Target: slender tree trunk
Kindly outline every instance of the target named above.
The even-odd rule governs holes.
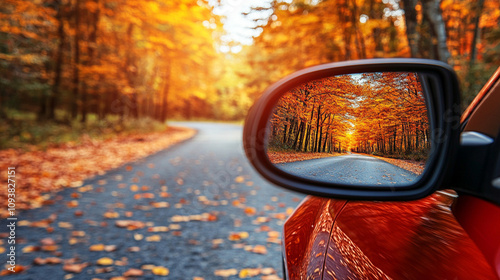
[[[472,67],[475,63],[477,48],[476,48],[479,31],[479,27],[480,19],[484,5],[485,0],[479,0],[477,4],[476,11],[476,15],[474,19],[474,31],[472,40],[470,48],[469,69],[472,68]]]
[[[58,21],[58,34],[59,40],[56,57],[55,73],[55,77],[51,95],[49,99],[48,114],[48,119],[55,120],[55,108],[57,105],[57,101],[59,97],[60,93],[61,78],[62,74],[63,54],[64,47],[65,43],[65,37],[63,16],[62,13],[63,9],[62,4],[60,0],[57,0],[56,3],[58,7],[58,11],[56,17]]]
[[[300,121],[300,124],[298,129],[297,136],[295,139],[293,146],[294,150],[298,150],[298,148],[302,145],[301,141],[302,142],[303,133],[304,129],[303,130],[304,122],[302,121]]]
[[[38,115],[37,117],[39,121],[41,121],[45,119],[47,115],[47,95],[46,95],[44,90],[42,90],[42,95],[41,93],[40,99]]]
[[[313,107],[311,111],[311,116],[309,120],[309,125],[307,127],[307,131],[305,139],[305,143],[303,151],[307,151],[307,150],[309,143],[310,133],[311,131],[312,121],[314,114],[315,109],[313,105]]]
[[[322,105],[319,105],[318,110],[316,126],[316,132],[315,139],[313,147],[313,152],[317,152],[318,150],[318,139],[320,132],[320,128],[321,110]]]
[[[285,123],[284,127],[284,131],[282,140],[282,144],[286,144],[286,139],[287,141],[286,137],[288,132],[287,128],[288,130],[288,125],[286,123],[288,122],[288,118],[287,117]]]
[[[92,31],[89,36],[88,59],[85,64],[88,66],[92,66],[94,63],[96,50],[95,47],[97,39],[97,35],[100,16],[100,11],[98,8],[93,15],[91,14],[93,20],[88,24],[92,26]],[[82,115],[81,122],[84,123],[86,122],[88,110],[88,97],[89,99],[87,88],[87,86],[84,82],[84,87],[82,90],[82,111],[81,109]],[[95,0],[97,7],[99,6],[99,0]]]
[[[422,8],[428,19],[431,25],[431,27],[437,39],[437,58],[442,61],[448,63],[450,58],[450,54],[448,50],[446,38],[446,28],[445,23],[443,19],[440,6],[441,0],[422,0]]]
[[[418,0],[403,0],[403,6],[405,14],[406,31],[408,43],[410,49],[411,57],[418,57],[419,53],[419,43],[420,37],[417,31],[417,13],[415,8]]]
[[[80,53],[80,35],[81,37],[80,30],[80,0],[76,0],[75,9],[75,25],[74,48],[74,59],[73,82],[73,98],[71,106],[71,115],[72,119],[76,119],[78,115],[78,101],[80,97],[79,90],[79,75]]]

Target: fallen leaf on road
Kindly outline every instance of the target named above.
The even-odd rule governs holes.
[[[262,217],[258,217],[251,223],[257,225],[264,223],[266,223],[270,221],[270,218],[261,216]]]
[[[157,242],[161,241],[161,236],[159,235],[154,235],[146,237],[146,241],[151,242]]]
[[[232,241],[237,241],[239,240],[248,238],[249,235],[248,232],[239,232],[233,233],[235,232],[231,233],[230,234],[228,238],[228,239]]]
[[[52,238],[48,237],[46,238],[44,238],[40,240],[40,243],[43,245],[49,246],[50,245],[55,245],[56,243]]]
[[[117,248],[117,246],[115,245],[108,245],[104,246],[104,251],[109,252],[115,251]]]
[[[68,206],[66,207],[72,208],[77,207],[79,205],[78,201],[74,200],[71,201],[66,204]]]
[[[89,248],[89,251],[103,251],[105,246],[104,244],[93,244],[95,245],[91,245]]]
[[[234,181],[237,183],[241,183],[245,181],[245,180],[244,176],[237,176]]]
[[[168,227],[172,230],[180,230],[181,228],[181,226],[177,224],[172,224]]]
[[[143,276],[144,273],[143,270],[133,268],[129,268],[123,275],[125,277],[138,277]]]
[[[111,212],[105,212],[103,215],[104,218],[112,219],[113,218],[118,218],[120,216],[118,212],[113,212],[109,211]]]
[[[84,262],[86,263],[76,264],[72,264],[68,263],[63,266],[63,270],[67,272],[76,273],[80,273],[84,268],[88,266],[88,263]]]
[[[72,228],[73,226],[71,223],[67,222],[59,222],[58,225],[60,228]]]
[[[161,266],[157,266],[152,269],[152,273],[155,275],[163,276],[167,276],[169,273],[169,269]]]
[[[129,247],[128,250],[130,252],[138,252],[140,251],[140,247],[136,246],[131,246],[133,247]]]
[[[133,230],[142,228],[146,225],[144,223],[140,221],[130,220],[119,220],[115,221],[115,223],[116,226],[121,228],[125,228],[125,227],[129,230]]]
[[[111,258],[105,257],[101,258],[96,261],[96,264],[103,266],[108,266],[113,264],[114,262]]]
[[[143,235],[141,234],[136,233],[135,235],[134,233],[134,239],[137,241],[139,241],[143,239]]]
[[[276,272],[274,268],[262,268],[261,270],[261,274],[268,275],[277,273]]]
[[[114,271],[114,268],[112,267],[100,267],[102,268],[97,268],[94,270],[95,274],[109,273],[110,272]]]
[[[169,207],[169,203],[167,202],[153,202],[151,205],[156,208],[167,208]]]
[[[257,245],[252,248],[251,252],[259,254],[267,254],[267,248],[263,245]]]
[[[258,268],[246,268],[241,270],[240,271],[238,277],[241,278],[254,277],[258,275],[259,275],[261,270]]]
[[[158,226],[154,227],[150,227],[148,228],[148,232],[168,232],[170,229],[168,227],[164,226]]]
[[[60,258],[54,257],[49,257],[44,259],[39,257],[38,257],[33,260],[33,263],[37,265],[54,264],[58,264],[62,263],[62,260]]]
[[[235,269],[227,269],[223,270],[215,270],[214,273],[215,276],[228,277],[239,274],[237,273],[239,272]]]
[[[45,246],[41,246],[41,249],[42,251],[53,252],[57,250],[58,250],[59,247],[56,245],[43,245]]]
[[[23,253],[28,253],[38,251],[41,249],[40,246],[35,246],[29,245],[25,247],[22,250]]]
[[[24,266],[16,264],[15,269],[14,267],[14,272],[11,271],[6,269],[1,271],[0,272],[0,276],[15,274],[20,273],[30,268],[30,266]]]
[[[246,215],[247,214],[248,216],[252,216],[255,215],[257,211],[256,210],[254,207],[246,207],[244,211]]]

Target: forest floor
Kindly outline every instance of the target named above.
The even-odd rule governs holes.
[[[15,149],[0,150],[0,170],[6,170],[10,167],[15,167],[15,177],[10,179],[9,184],[15,182],[16,209],[30,209],[53,203],[48,193],[54,193],[66,187],[80,187],[84,180],[103,174],[107,171],[118,167],[128,162],[135,161],[193,137],[197,133],[194,129],[169,126],[165,131],[131,135],[119,135],[110,139],[95,139],[83,134],[79,142],[71,142],[55,145],[51,147],[40,149],[35,147],[31,150]],[[0,208],[7,210],[7,192],[0,193]],[[1,172],[0,181],[2,185],[7,186],[8,178],[7,172]],[[0,216],[4,217],[9,213],[2,211]]]
[[[408,160],[402,159],[389,158],[387,157],[377,156],[369,154],[360,154],[373,157],[385,161],[393,165],[394,165],[418,175],[422,174],[422,173],[425,168],[425,161]]]
[[[272,152],[268,152],[268,157],[273,164],[284,163],[288,163],[292,162],[308,160],[328,157],[332,157],[337,156],[344,155],[346,154],[339,153],[333,152],[335,153],[322,153],[300,152],[280,152],[274,151]]]

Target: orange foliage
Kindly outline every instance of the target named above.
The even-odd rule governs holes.
[[[279,100],[272,116],[268,144],[270,160],[275,160],[277,154],[302,152],[334,154],[349,151],[387,155],[408,155],[417,153],[425,158],[430,145],[427,112],[424,100],[424,94],[416,73],[369,73],[335,76],[306,83],[291,90]]]
[[[16,209],[26,209],[39,207],[50,202],[50,195],[44,194],[57,191],[64,187],[80,187],[83,180],[119,166],[127,162],[133,161],[159,151],[193,136],[196,132],[192,129],[180,128],[171,128],[163,133],[154,133],[147,135],[120,137],[106,141],[89,140],[78,146],[68,144],[58,147],[53,147],[43,151],[35,151],[25,152],[18,150],[0,150],[0,168],[4,170],[14,162],[16,163],[16,173],[18,180],[16,184]],[[0,193],[0,206],[7,210],[7,192]],[[7,173],[5,172],[1,178],[2,184],[7,185]],[[78,201],[74,200],[67,207],[74,207],[78,206]],[[2,212],[2,216],[7,215],[6,211]],[[83,187],[82,191],[87,191],[87,187]]]

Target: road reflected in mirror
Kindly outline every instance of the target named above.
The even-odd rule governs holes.
[[[406,72],[385,72],[383,73],[365,73],[334,76],[318,80],[311,81],[294,88],[281,97],[273,111],[267,127],[267,152],[269,160],[280,169],[296,176],[323,182],[358,185],[393,186],[411,185],[423,173],[431,148],[430,131],[424,91],[419,74]]]

